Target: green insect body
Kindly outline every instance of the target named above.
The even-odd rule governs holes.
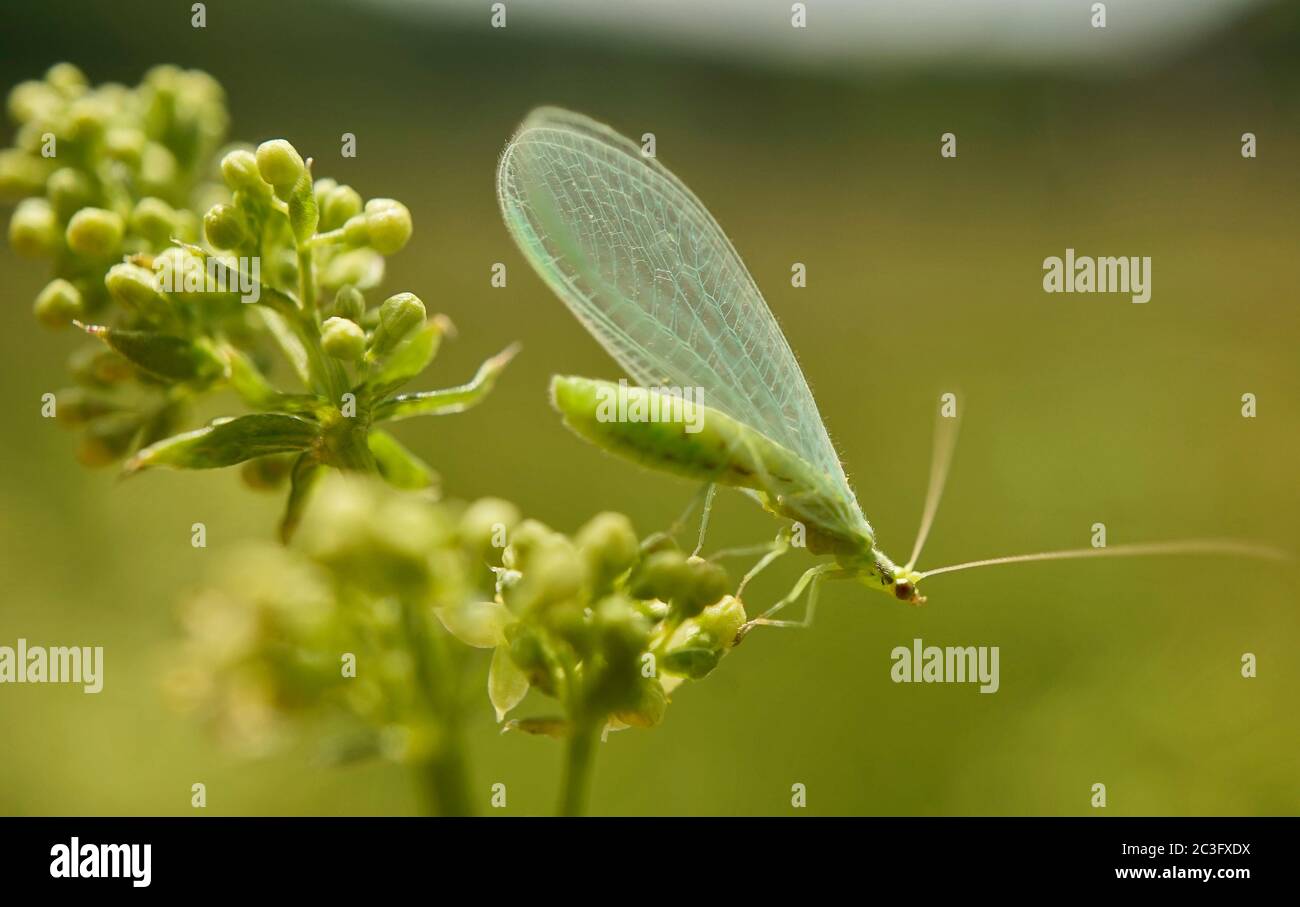
[[[914,569],[936,512],[955,438],[955,419],[938,435],[924,511],[910,560],[901,568],[880,551],[825,428],[808,384],[781,330],[735,248],[705,206],[680,180],[634,143],[587,117],[554,108],[540,108],[528,116],[502,154],[496,180],[504,221],[522,253],[545,282],[640,387],[562,376],[553,381],[552,398],[569,426],[588,441],[642,465],[702,482],[737,487],[778,517],[795,521],[810,552],[835,558],[809,569],[786,597],[746,624],[738,639],[753,625],[808,625],[821,579],[854,579],[913,604],[924,601],[916,586],[925,577],[991,565],[1089,557],[1208,554],[1286,560],[1290,555],[1271,546],[1231,539],[1200,539],[1069,549],[978,560],[918,572]],[[771,616],[806,592],[808,601],[805,621],[771,620]],[[736,591],[789,546],[779,538]],[[629,405],[611,415],[607,403],[621,393]],[[665,420],[662,395],[680,405]],[[660,419],[632,417],[634,412],[660,412]]]
[[[669,412],[671,407],[659,390],[637,387],[621,387],[613,382],[570,376],[554,376],[551,386],[552,400],[568,427],[595,445],[647,467],[706,483],[712,482],[751,491],[770,512],[810,527],[809,549],[816,554],[834,554],[854,559],[873,549],[874,541],[868,526],[854,520],[852,511],[844,506],[832,485],[798,456],[722,412],[699,403],[683,402],[680,418],[653,420],[612,419],[602,411],[616,395],[622,394],[631,412]]]
[[[560,376],[552,384],[553,401],[572,430],[596,445],[645,466],[703,482],[739,487],[772,513],[801,525],[809,551],[836,559],[812,570],[808,578],[854,578],[908,601],[919,602],[913,571],[900,568],[875,547],[875,535],[851,490],[797,361],[738,253],[706,208],[678,179],[629,140],[580,114],[544,107],[529,116],[504,152],[498,172],[498,192],[505,222],[526,258],[581,322],[642,387]],[[601,408],[620,393],[631,410],[655,411],[662,386],[699,389],[699,402],[680,399],[677,419],[610,418]]]

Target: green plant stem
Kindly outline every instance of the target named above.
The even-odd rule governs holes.
[[[560,803],[558,813],[563,816],[580,816],[585,814],[594,765],[596,747],[599,741],[600,733],[597,723],[587,719],[576,721],[567,745]]]
[[[408,643],[414,658],[427,721],[436,729],[436,740],[431,750],[416,766],[431,814],[445,816],[466,816],[472,814],[463,731],[460,720],[457,675],[442,637],[431,629],[427,607],[406,595],[401,602]]]
[[[314,273],[312,249],[308,243],[299,247],[298,256],[298,263],[300,279],[300,295],[303,311],[314,318],[316,313],[315,290],[315,277]]]
[[[474,812],[469,800],[469,780],[462,735],[458,722],[447,722],[442,728],[441,744],[436,752],[415,767],[423,784],[428,814],[447,817],[471,816]]]

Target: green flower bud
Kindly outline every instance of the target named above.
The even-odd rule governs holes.
[[[366,311],[364,295],[351,284],[346,284],[337,291],[329,314],[350,320],[359,324]]]
[[[511,532],[510,544],[503,556],[503,564],[522,573],[520,580],[506,592],[507,602],[516,613],[549,608],[563,602],[573,605],[572,613],[549,615],[555,620],[554,628],[564,633],[572,629],[571,624],[582,622],[581,607],[577,600],[586,579],[585,564],[569,540],[538,521],[526,519]]]
[[[320,196],[321,230],[332,230],[343,226],[352,218],[363,212],[363,205],[361,197],[351,186],[343,185],[334,188]]]
[[[79,68],[70,63],[64,62],[53,65],[47,72],[45,78],[46,82],[66,98],[73,98],[77,97],[86,91],[88,84],[86,77]]]
[[[730,649],[738,632],[748,619],[742,601],[732,595],[727,595],[702,610],[694,619],[695,624],[704,632],[719,640],[724,649]]]
[[[326,353],[341,360],[356,361],[364,357],[366,342],[365,332],[359,325],[348,319],[336,316],[328,318],[322,326],[321,343]]]
[[[55,279],[46,286],[37,297],[34,306],[34,312],[38,320],[46,326],[57,329],[67,327],[73,319],[81,316],[83,307],[81,294],[71,283],[62,279]]]
[[[688,644],[665,653],[662,659],[663,669],[669,673],[697,680],[706,676],[714,670],[725,652],[712,637],[702,634]]]
[[[313,193],[318,206],[323,204],[325,196],[338,185],[337,181],[331,178],[327,177],[313,180]]]
[[[181,292],[185,285],[187,275],[203,270],[205,266],[202,258],[187,249],[171,245],[153,258],[153,270],[157,278],[159,287],[172,292]]]
[[[104,133],[112,113],[111,109],[102,99],[90,95],[78,99],[68,108],[67,117],[72,136],[79,142],[89,142],[95,140]]]
[[[14,211],[9,226],[9,241],[15,252],[24,257],[41,257],[51,255],[59,244],[59,226],[53,207],[44,198],[29,198],[22,201]]]
[[[0,195],[9,198],[20,198],[40,193],[45,186],[47,169],[42,159],[34,157],[18,149],[0,149]]]
[[[108,129],[105,135],[104,144],[105,154],[109,157],[134,167],[139,165],[142,159],[146,144],[146,135],[139,129],[134,127],[116,126]]]
[[[256,162],[261,176],[265,181],[278,189],[290,189],[295,185],[305,169],[305,165],[301,156],[291,143],[283,139],[276,139],[265,142],[258,146],[256,153]]]
[[[724,655],[734,646],[737,635],[747,620],[743,605],[738,598],[728,595],[706,608],[698,615],[682,623],[665,645],[665,653],[661,661],[665,672],[693,679],[700,679],[712,671]]]
[[[120,263],[110,268],[105,277],[105,284],[111,296],[122,305],[132,311],[148,317],[158,318],[170,310],[169,300],[160,292],[154,273],[147,269],[138,265],[129,263]]]
[[[382,280],[384,272],[384,258],[373,250],[365,247],[348,250],[330,257],[318,271],[318,281],[323,288],[336,290],[346,284],[351,284],[362,290],[377,286]],[[378,312],[376,308],[373,313],[377,319]]]
[[[244,226],[243,218],[238,209],[230,205],[219,204],[210,208],[204,217],[204,233],[209,243],[217,249],[236,249],[247,240],[248,234]]]
[[[29,80],[18,84],[11,91],[8,97],[8,111],[15,122],[24,124],[30,121],[49,119],[63,105],[63,99],[57,90],[47,83],[42,81]]]
[[[314,518],[304,521],[298,535],[301,543],[314,559],[329,565],[376,596],[392,594],[426,594],[433,578],[431,553],[439,551],[445,543],[443,515],[423,503],[353,477],[334,474],[322,479],[310,505]],[[453,582],[446,570],[439,569],[437,582]]]
[[[643,559],[634,572],[628,583],[629,594],[638,599],[657,599],[668,602],[677,599],[689,584],[689,570],[686,564],[686,556],[675,548],[652,553]]]
[[[632,727],[648,728],[656,726],[662,722],[668,703],[667,696],[661,683],[656,679],[637,676],[635,688],[630,705],[615,712],[614,717]]]
[[[392,295],[379,308],[379,323],[373,335],[372,350],[379,357],[390,352],[404,339],[424,324],[426,317],[425,306],[417,296],[408,292]]]
[[[59,219],[65,222],[71,219],[81,208],[90,206],[94,202],[95,190],[90,180],[84,173],[70,167],[64,167],[52,172],[46,186],[46,194]]]
[[[199,238],[200,222],[198,216],[188,209],[182,209],[175,212],[176,218],[175,228],[177,237],[189,243],[196,243]]]
[[[369,245],[383,255],[391,255],[402,249],[408,242],[412,233],[412,222],[409,210],[401,203],[391,199],[371,199],[365,206],[364,215]]]
[[[599,631],[604,655],[608,663],[625,666],[636,660],[647,644],[650,630],[649,625],[645,618],[625,596],[613,595],[602,599],[594,609],[594,621]]]
[[[82,208],[72,217],[67,226],[66,237],[69,248],[75,253],[88,257],[102,259],[111,257],[120,247],[123,238],[125,226],[121,217],[114,212],[99,208]]]
[[[511,541],[511,532],[520,521],[521,516],[518,509],[510,502],[495,498],[482,498],[469,505],[461,515],[459,526],[459,533],[462,543],[478,557],[497,550],[504,551],[505,545]],[[492,557],[492,561],[499,562],[499,557]]]
[[[69,368],[75,381],[85,386],[111,386],[133,377],[134,370],[129,361],[120,354],[106,347],[98,341],[76,351],[69,358]]]
[[[631,566],[638,556],[639,542],[629,518],[619,513],[605,512],[596,515],[577,532],[575,542],[586,560],[594,582],[602,589]]]
[[[291,456],[272,455],[252,459],[245,462],[240,469],[241,478],[246,486],[254,490],[271,491],[282,487],[290,474],[295,457]]]
[[[13,147],[17,148],[37,157],[41,157],[45,146],[45,136],[51,127],[44,121],[31,121],[20,126],[15,133]]]
[[[142,152],[140,167],[140,179],[142,186],[148,194],[165,195],[174,185],[178,178],[178,165],[175,157],[167,147],[155,142],[147,142]]]
[[[557,688],[556,675],[552,668],[546,643],[540,631],[522,622],[517,622],[506,629],[511,660],[523,671],[531,685],[536,687],[545,694],[555,696]]]
[[[159,94],[169,95],[174,94],[182,69],[172,64],[157,64],[145,72],[143,82]]]
[[[674,600],[674,604],[684,616],[690,617],[699,613],[707,606],[719,601],[727,592],[730,586],[730,581],[725,569],[715,563],[698,558],[690,558],[686,564],[686,580],[678,597]]]
[[[369,241],[369,234],[366,219],[362,213],[348,219],[343,226],[345,244],[353,246],[365,246]]]
[[[130,217],[130,226],[133,231],[146,238],[156,247],[165,247],[173,235],[179,235],[183,231],[178,228],[178,218],[175,210],[165,202],[155,197],[147,197],[138,201]]]
[[[104,416],[90,423],[77,450],[77,459],[84,465],[90,467],[106,466],[122,458],[130,450],[141,428],[141,418],[137,413],[123,412]]]
[[[232,191],[248,193],[255,196],[264,196],[269,194],[270,188],[266,181],[262,178],[257,159],[253,152],[243,149],[235,149],[225,155],[221,162],[222,177]]]
[[[92,420],[122,410],[122,404],[111,396],[84,388],[74,387],[61,390],[57,393],[56,418],[60,424],[70,427],[85,425]]]

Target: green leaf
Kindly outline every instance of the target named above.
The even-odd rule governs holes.
[[[488,682],[489,697],[496,713],[497,721],[501,722],[507,713],[522,701],[529,689],[529,682],[525,674],[515,663],[511,657],[508,645],[500,645],[495,649],[490,667]],[[521,726],[518,728],[533,733],[530,729]],[[549,728],[540,733],[551,733]]]
[[[430,320],[410,337],[403,341],[379,363],[372,366],[371,373],[365,382],[375,399],[381,399],[389,394],[423,371],[435,358],[442,337],[453,330],[451,323],[445,316],[439,315]]]
[[[473,379],[467,384],[449,389],[397,395],[379,404],[374,411],[374,421],[399,420],[424,415],[438,415],[462,412],[477,404],[491,391],[497,377],[519,350],[519,345],[515,344],[483,363]]]
[[[539,716],[529,718],[512,720],[502,724],[502,732],[511,731],[516,731],[535,736],[545,736],[561,740],[568,738],[572,735],[572,727],[571,722],[564,718],[556,716]]]
[[[505,634],[506,627],[515,622],[516,618],[504,604],[494,600],[486,600],[442,606],[434,610],[446,630],[459,641],[475,648],[487,648],[508,647]]]
[[[127,462],[124,472],[129,475],[144,469],[160,466],[187,469],[219,468],[236,464],[255,457],[305,450],[318,441],[320,428],[316,422],[288,414],[265,413],[220,420],[207,427],[166,439],[143,449]]]
[[[210,350],[181,337],[149,331],[121,330],[100,325],[90,325],[74,322],[87,333],[98,338],[142,370],[158,378],[168,381],[186,381],[215,376],[222,371],[221,363]]]
[[[377,464],[380,474],[391,486],[408,490],[418,490],[433,486],[437,481],[437,474],[422,460],[406,448],[389,433],[375,429],[369,433],[367,440],[368,446]]]
[[[280,522],[279,533],[282,543],[288,544],[301,520],[312,490],[326,471],[313,452],[309,451],[304,453],[295,461],[291,476],[291,486],[285,512]]]

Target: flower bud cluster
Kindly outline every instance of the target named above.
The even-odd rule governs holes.
[[[509,502],[488,498],[465,505],[424,500],[360,479],[335,476],[325,481],[308,509],[294,549],[270,548],[239,552],[240,570],[223,570],[182,611],[187,640],[169,687],[180,703],[209,714],[223,733],[251,750],[268,748],[300,719],[316,723],[330,752],[414,758],[411,745],[447,717],[429,711],[419,695],[421,666],[463,659],[468,647],[493,650],[487,693],[500,721],[532,690],[557,703],[562,714],[530,717],[508,723],[519,730],[564,735],[579,722],[607,730],[658,725],[663,719],[671,692],[685,680],[705,677],[731,648],[746,616],[741,602],[728,594],[721,569],[662,544],[647,552],[625,515],[600,513],[570,537],[522,516]]]
[[[472,381],[448,392],[397,393],[429,365],[452,324],[412,293],[381,294],[386,258],[405,247],[413,232],[408,207],[391,198],[365,198],[353,187],[312,175],[312,163],[286,138],[220,148],[228,122],[221,88],[208,74],[159,65],[135,89],[113,84],[92,87],[78,68],[59,63],[42,80],[21,83],[9,94],[8,111],[18,126],[14,147],[0,151],[0,195],[16,200],[7,234],[17,254],[49,261],[53,279],[35,296],[35,317],[49,328],[78,327],[91,336],[69,365],[77,385],[54,394],[58,420],[81,431],[79,459],[92,467],[124,461],[127,474],[154,466],[202,468],[243,464],[242,474],[253,489],[292,485],[281,532],[291,533],[312,482],[322,467],[377,473],[402,488],[431,488],[436,476],[418,457],[375,428],[382,420],[465,410],[484,397],[512,354],[489,358]],[[254,412],[182,434],[194,400],[226,387]]]

